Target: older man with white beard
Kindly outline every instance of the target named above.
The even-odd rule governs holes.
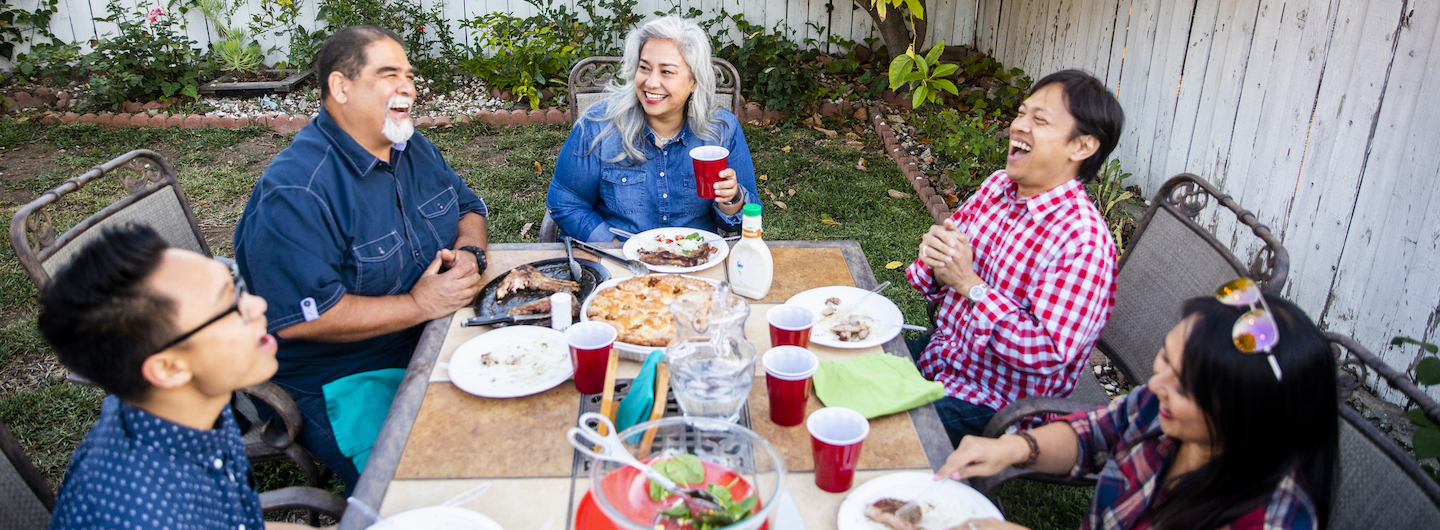
[[[409,113],[415,94],[413,70],[397,35],[383,27],[359,26],[342,29],[326,41],[316,60],[322,95],[322,110],[270,164],[255,186],[234,237],[236,261],[251,290],[268,301],[268,331],[279,337],[279,368],[273,380],[291,394],[307,419],[299,441],[337,473],[351,490],[381,421],[355,421],[384,416],[398,380],[397,370],[406,367],[424,323],[449,314],[472,302],[486,264],[486,207],[444,160],[435,146],[413,129]],[[346,411],[336,412],[343,394]]]

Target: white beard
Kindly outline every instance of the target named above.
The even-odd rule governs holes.
[[[408,141],[414,132],[413,120],[407,116],[402,120],[396,120],[389,115],[388,110],[402,104],[410,105],[414,101],[410,98],[398,95],[391,98],[386,108],[387,109],[386,116],[382,129],[382,134],[393,143],[402,143]]]

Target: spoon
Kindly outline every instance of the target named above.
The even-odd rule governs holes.
[[[618,257],[605,251],[581,241],[572,239],[571,242],[581,248],[599,256],[623,264],[633,276],[642,276],[649,273],[649,268],[642,262],[638,260],[634,260]]]
[[[639,470],[651,481],[667,491],[681,496],[693,519],[698,520],[702,517],[726,514],[715,497],[706,490],[683,490],[673,481],[637,459],[626,449],[617,435],[613,424],[606,416],[588,411],[579,417],[579,426],[568,430],[566,436],[571,445],[581,452],[595,459],[619,463]],[[592,420],[598,425],[606,426],[606,435],[602,436],[589,424]],[[576,434],[587,441],[576,441]]]

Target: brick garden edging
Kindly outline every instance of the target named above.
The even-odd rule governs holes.
[[[136,112],[78,114],[74,112],[51,111],[40,115],[39,119],[46,123],[87,123],[106,126],[198,129],[203,128],[235,128],[253,126],[265,127],[281,134],[291,134],[299,131],[312,120],[310,116],[275,113],[242,118],[192,114],[167,114],[154,102],[144,105],[127,105],[127,109]],[[951,216],[951,211],[918,166],[918,161],[904,149],[886,119],[887,110],[879,103],[867,109],[859,104],[847,102],[836,104],[826,102],[818,108],[821,116],[834,116],[864,111],[873,124],[875,133],[882,139],[886,154],[895,162],[936,224]],[[486,122],[496,125],[548,124],[565,124],[569,122],[569,113],[551,107],[550,109],[482,111],[468,115],[414,118],[414,124],[417,129],[441,128],[478,122]],[[757,103],[747,103],[738,118],[743,122],[762,120],[780,120],[783,116],[779,111],[761,108]],[[884,99],[893,104],[901,104],[904,98],[887,91]],[[42,99],[62,99],[51,93],[37,94]]]

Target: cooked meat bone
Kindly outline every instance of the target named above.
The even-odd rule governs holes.
[[[912,511],[905,517],[898,516],[895,512],[907,503],[891,498],[884,498],[878,500],[866,507],[865,512],[866,517],[885,525],[895,530],[922,530],[918,525],[920,513],[916,511]]]
[[[529,264],[520,266],[509,272],[505,278],[497,288],[495,294],[496,300],[503,300],[520,291],[536,291],[549,293],[564,292],[576,292],[579,288],[579,283],[572,281],[562,280],[550,277]]]
[[[693,267],[707,262],[711,254],[716,253],[716,247],[706,242],[698,249],[687,255],[675,253],[668,250],[660,250],[654,251],[643,249],[637,251],[640,261],[653,265],[666,265],[686,267]]]

